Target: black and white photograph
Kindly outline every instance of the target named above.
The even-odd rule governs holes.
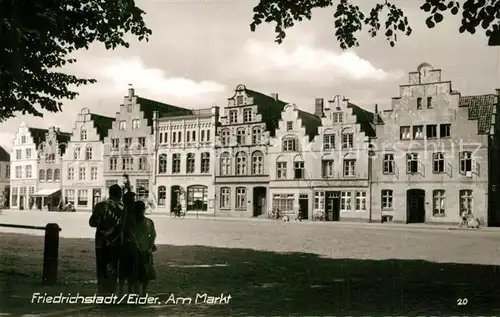
[[[0,317],[221,316],[500,316],[500,0],[43,0],[0,0]]]

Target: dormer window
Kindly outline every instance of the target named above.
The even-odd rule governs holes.
[[[239,106],[243,105],[243,97],[244,96],[240,95],[236,97],[236,105]]]
[[[333,123],[342,123],[343,121],[343,113],[341,112],[335,112],[337,113],[333,113],[332,116]]]
[[[237,111],[235,110],[231,110],[229,113],[229,122],[230,124],[237,123]]]

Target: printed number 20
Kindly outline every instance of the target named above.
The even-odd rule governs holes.
[[[460,298],[458,299],[457,300],[457,306],[464,306],[468,304],[468,299],[466,298]]]

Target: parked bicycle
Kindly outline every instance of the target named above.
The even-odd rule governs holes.
[[[313,212],[312,220],[315,221],[324,221],[325,219],[325,213],[323,212],[315,212],[314,214]]]
[[[459,226],[461,229],[461,227],[472,228],[476,229],[480,227],[480,223],[479,219],[475,217],[472,213],[463,212],[462,215],[462,221]]]
[[[274,208],[268,213],[268,219],[277,220],[281,220],[283,217],[283,213],[278,210],[280,209]]]

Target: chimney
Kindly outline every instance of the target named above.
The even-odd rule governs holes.
[[[375,107],[375,113],[378,114],[378,104],[376,104]]]
[[[131,98],[133,97],[135,93],[132,84],[128,84],[129,87],[128,92],[128,97]]]
[[[322,98],[316,98],[315,101],[315,110],[314,115],[315,115],[321,118],[322,117],[324,117],[324,99]]]
[[[278,93],[271,93],[270,96],[276,101],[278,101]]]

